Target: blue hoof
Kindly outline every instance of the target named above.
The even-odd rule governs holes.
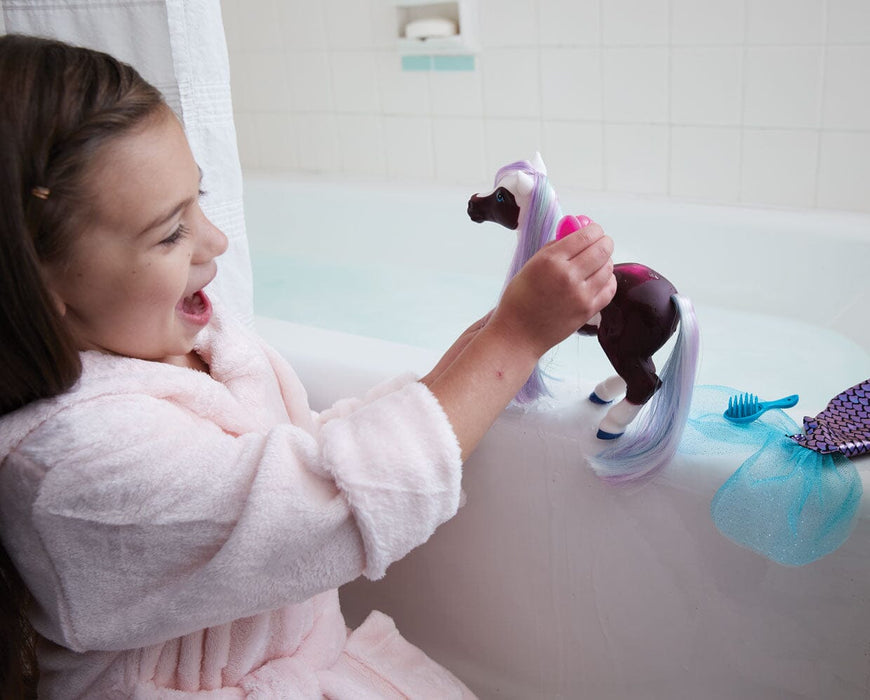
[[[601,405],[606,405],[612,403],[612,401],[608,401],[601,398],[594,391],[590,393],[589,398],[592,402]]]
[[[597,438],[604,440],[612,440],[618,438],[624,434],[622,433],[612,433],[599,429],[597,433]]]

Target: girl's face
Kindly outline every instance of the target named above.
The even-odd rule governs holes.
[[[207,220],[199,205],[200,173],[178,120],[167,109],[136,131],[109,142],[97,155],[86,178],[91,214],[65,260],[46,266],[50,288],[80,348],[186,366],[198,366],[192,351],[195,337],[212,315],[209,300],[200,290],[216,276],[215,258],[227,249],[227,237]]]

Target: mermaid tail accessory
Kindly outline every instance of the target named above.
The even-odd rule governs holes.
[[[799,431],[798,425],[781,410],[772,410],[750,424],[732,424],[723,417],[721,407],[735,391],[726,387],[700,386],[696,388],[689,419],[680,448],[682,453],[732,455],[751,453],[712,498],[711,515],[714,523],[721,533],[733,541],[781,564],[800,567],[833,552],[847,540],[854,527],[863,489],[861,479],[855,466],[842,455],[821,454],[801,447],[788,435]]]
[[[870,452],[870,378],[840,393],[829,402],[824,410],[814,418],[806,417],[803,420],[805,435],[792,435],[791,439],[799,445],[823,454],[841,453],[847,456],[854,456]]]

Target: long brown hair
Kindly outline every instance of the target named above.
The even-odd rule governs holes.
[[[62,261],[71,241],[87,218],[89,203],[85,181],[88,168],[98,150],[166,108],[161,95],[132,68],[103,53],[50,40],[18,35],[0,36],[0,268],[0,417],[38,399],[52,397],[69,389],[81,375],[80,356],[43,279],[43,263]],[[0,546],[0,698],[22,698],[36,671],[32,632],[26,618],[27,593],[5,549]],[[5,541],[15,533],[2,533]]]

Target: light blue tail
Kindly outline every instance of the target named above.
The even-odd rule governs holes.
[[[676,344],[660,375],[662,384],[627,432],[610,447],[589,459],[597,475],[611,483],[624,483],[650,477],[667,464],[675,453],[688,418],[695,381],[699,356],[699,331],[693,307],[689,299],[676,294],[670,298],[676,307],[679,319],[679,330]]]

